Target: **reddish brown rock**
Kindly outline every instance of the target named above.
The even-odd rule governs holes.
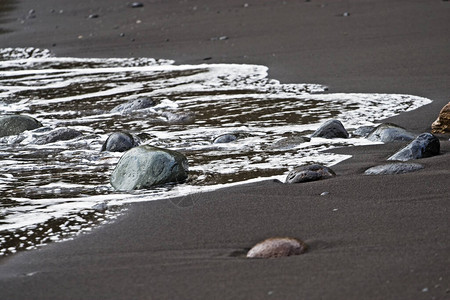
[[[294,255],[299,255],[307,251],[307,245],[302,241],[297,239],[284,237],[286,238],[270,238],[263,241],[257,244],[252,248],[251,248],[247,254],[247,258],[273,258],[289,256]]]
[[[437,120],[432,123],[432,133],[450,133],[450,102],[444,106],[440,112],[438,117]]]

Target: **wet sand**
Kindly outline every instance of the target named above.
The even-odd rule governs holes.
[[[115,222],[69,241],[10,256],[0,261],[0,294],[2,299],[421,299],[450,299],[448,196],[450,192],[450,136],[440,135],[442,155],[419,160],[426,168],[414,173],[392,176],[363,176],[363,171],[370,166],[381,164],[403,144],[395,144],[335,149],[337,153],[353,154],[352,158],[334,167],[338,177],[322,181],[293,185],[269,181],[174,199],[129,205],[127,211]],[[435,100],[432,104],[387,120],[417,133],[429,131],[441,108],[450,100],[450,59],[450,7],[448,1],[285,1],[247,1],[207,1],[146,1],[143,8],[128,8],[125,1],[73,1],[39,0],[39,9],[32,0],[8,1],[15,8],[0,18],[0,47],[32,46],[51,49],[57,56],[100,57],[141,56],[174,59],[178,63],[250,63],[268,65],[270,77],[285,82],[308,82],[328,85],[331,92],[365,92],[414,94]],[[309,252],[301,256],[264,260],[247,260],[241,256],[258,241],[273,236],[289,236],[305,240],[310,246]]]

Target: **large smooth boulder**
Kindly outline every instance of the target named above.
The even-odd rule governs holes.
[[[31,117],[22,115],[7,115],[0,117],[0,137],[8,136],[13,135],[17,135],[23,132],[28,130],[32,130],[43,126],[41,123],[35,119]]]
[[[424,168],[421,164],[413,163],[393,163],[391,164],[386,164],[373,167],[370,168],[366,170],[364,174],[367,175],[389,175],[400,174],[418,171]]]
[[[122,114],[131,113],[137,110],[139,110],[151,107],[155,105],[155,103],[151,98],[147,97],[140,97],[140,98],[124,103],[121,104],[115,107],[110,111],[113,113],[120,113]]]
[[[331,169],[325,166],[317,164],[310,165],[302,166],[296,168],[289,173],[286,178],[286,183],[297,183],[313,181],[330,178],[336,176],[335,172]]]
[[[336,138],[348,138],[349,136],[348,132],[347,131],[339,120],[334,119],[330,120],[329,120],[320,126],[311,136],[312,137],[320,137],[329,139]]]
[[[385,143],[401,141],[408,141],[413,140],[415,136],[409,132],[405,129],[397,125],[390,123],[383,123],[375,128],[366,138],[370,140],[376,142],[381,142]]]
[[[430,133],[423,133],[420,135],[409,144],[387,159],[390,160],[407,161],[413,159],[417,159],[434,156],[440,154],[440,144],[439,139]]]
[[[284,257],[294,255],[299,255],[307,251],[307,245],[302,241],[298,239],[285,237],[286,238],[270,238],[263,241],[257,244],[249,250],[246,256],[248,258],[273,258]]]
[[[63,127],[64,128],[57,128],[37,137],[36,138],[33,143],[39,145],[40,145],[57,142],[58,141],[65,141],[74,139],[78,137],[82,136],[82,132],[79,131],[71,128],[67,128]]]
[[[188,169],[188,162],[185,156],[179,152],[146,145],[133,148],[124,153],[113,172],[110,180],[112,185],[116,190],[129,191],[148,188],[167,183],[176,183],[184,181],[187,177]]]
[[[139,144],[136,138],[132,135],[126,132],[113,132],[107,139],[102,146],[101,151],[118,152],[124,152],[130,149],[139,145]]]
[[[438,117],[436,121],[432,123],[432,133],[442,133],[440,134],[450,133],[450,102],[444,106],[440,112]]]

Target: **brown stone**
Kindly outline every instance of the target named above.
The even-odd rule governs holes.
[[[432,133],[450,133],[450,102],[444,106],[440,112],[438,117],[437,120],[432,123]]]
[[[302,241],[297,239],[284,237],[286,238],[270,238],[263,241],[257,244],[252,248],[251,248],[247,254],[247,258],[273,258],[289,256],[294,255],[298,255],[304,253],[307,249],[307,245]]]

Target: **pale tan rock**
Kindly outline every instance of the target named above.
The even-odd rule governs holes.
[[[432,123],[432,133],[450,133],[450,102],[444,106],[440,112],[438,117],[437,120]]]
[[[289,256],[294,255],[298,255],[304,253],[307,249],[307,245],[302,241],[297,239],[284,237],[286,238],[270,238],[263,241],[257,244],[252,248],[251,248],[247,254],[247,258],[273,258]]]

